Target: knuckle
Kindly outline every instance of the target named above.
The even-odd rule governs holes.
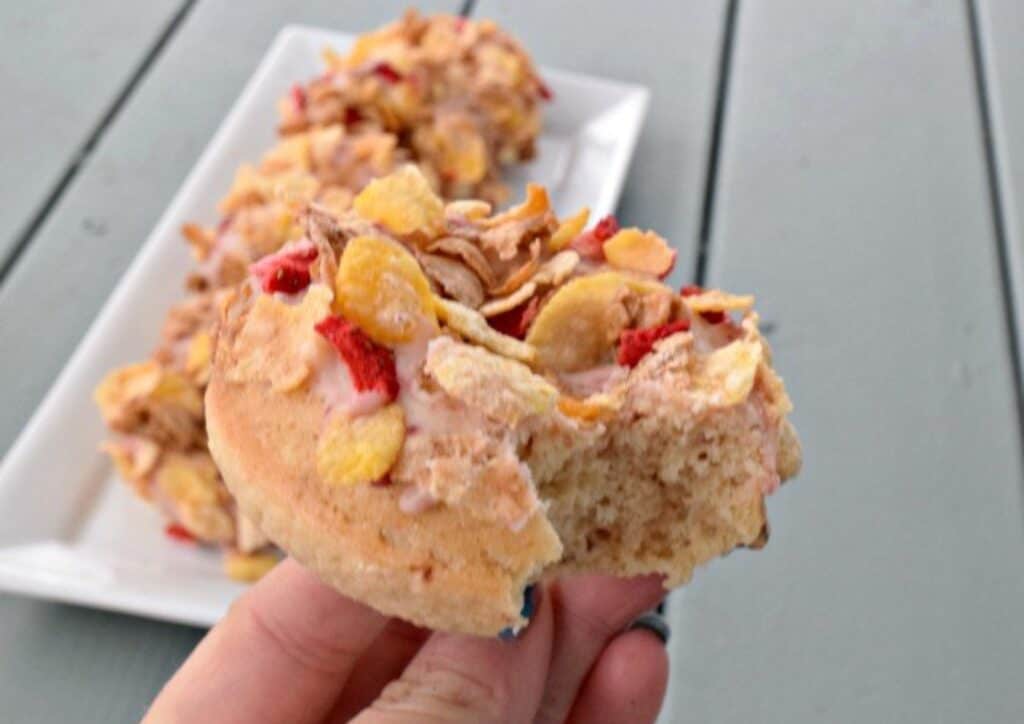
[[[504,679],[490,680],[465,669],[450,661],[437,661],[411,667],[404,672],[401,678],[389,684],[374,703],[372,708],[381,713],[398,713],[417,716],[440,722],[506,722],[511,695],[509,687]]]

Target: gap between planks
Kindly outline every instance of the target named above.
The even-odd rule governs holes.
[[[710,249],[710,244],[722,135],[725,118],[733,54],[736,23],[739,7],[739,0],[729,0],[727,5],[718,66],[717,80],[713,110],[710,146],[705,174],[705,184],[701,209],[696,266],[693,277],[698,286],[706,282],[707,260]]]
[[[1011,277],[1009,239],[1006,222],[1004,190],[1000,180],[1000,160],[994,137],[991,100],[988,81],[988,70],[984,61],[984,42],[978,16],[977,0],[965,0],[970,46],[976,89],[988,188],[996,247],[1004,325],[1009,343],[1017,417],[1018,435],[1021,443],[1020,450],[1024,451],[1024,380],[1021,353],[1021,332],[1019,326],[1023,320],[1018,318],[1015,293]]]
[[[185,0],[144,55],[138,66],[130,76],[83,142],[73,153],[69,163],[55,184],[24,228],[17,236],[8,256],[0,262],[0,287],[4,283],[44,223],[82,167],[146,74],[195,5],[198,0]]]

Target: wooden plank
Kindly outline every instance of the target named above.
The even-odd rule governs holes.
[[[696,268],[708,156],[710,150],[719,62],[726,16],[726,2],[697,0],[669,3],[658,0],[606,3],[572,0],[563,2],[478,0],[473,17],[493,17],[522,39],[540,64],[645,84],[652,90],[648,121],[642,132],[617,214],[621,222],[659,230],[679,251],[677,267],[670,280],[673,285],[692,278]],[[667,697],[660,721],[689,720],[684,695],[676,684]],[[679,666],[680,653],[685,656],[685,643],[670,650],[674,666]]]
[[[206,631],[84,608],[0,596],[0,644],[4,653],[0,666],[0,701],[4,701],[3,720],[9,722],[138,722],[152,699]]]
[[[9,382],[4,389],[4,413],[0,418],[0,450],[5,451],[40,400],[232,103],[280,27],[289,23],[306,23],[359,32],[395,17],[406,7],[402,0],[371,3],[312,0],[293,5],[267,0],[233,3],[200,0],[113,123],[0,290],[0,333],[4,354],[0,356],[0,376]],[[0,595],[0,698],[4,721],[133,721],[199,638],[195,629]],[[424,11],[459,8],[456,0],[417,3]]]
[[[775,324],[775,360],[789,383],[806,452],[805,472],[769,503],[774,537],[764,552],[738,552],[697,578],[674,608],[678,648],[672,686],[689,720],[723,722],[1024,721],[1024,690],[1019,686],[1024,629],[1021,442],[1004,317],[966,12],[962,4],[779,0],[741,4],[723,142],[709,268],[710,283],[758,293],[764,315]]]
[[[572,0],[564,2],[479,0],[474,10],[474,17],[492,17],[523,40],[540,64],[644,84],[652,90],[648,121],[643,129],[618,211],[621,222],[657,229],[681,251],[673,281],[692,277],[696,257],[719,58],[726,7],[725,1],[691,0],[669,3],[653,0],[607,3]]]
[[[4,110],[0,117],[0,135],[4,140],[4,163],[0,164],[0,266],[12,251],[18,238],[47,197],[151,47],[185,0],[159,0],[143,3],[120,0],[72,4],[61,0],[43,0],[30,3],[9,2],[0,4],[0,26],[4,31],[4,42],[0,47],[0,95],[4,100]]]
[[[1014,313],[1018,359],[1024,359],[1024,43],[1024,7],[1015,0],[972,0],[977,22],[976,28],[991,134],[991,150],[998,188],[996,208],[1001,215],[1006,271],[1011,287],[1010,300]],[[1018,374],[1024,374],[1024,369],[1018,369]]]

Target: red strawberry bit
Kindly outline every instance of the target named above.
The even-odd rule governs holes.
[[[686,297],[699,295],[703,293],[703,288],[698,285],[693,284],[689,284],[682,287],[681,292],[681,296]]]
[[[337,315],[330,315],[314,326],[319,333],[333,345],[348,368],[355,389],[359,392],[376,391],[385,398],[385,404],[393,401],[398,396],[399,386],[393,352],[389,349],[375,343],[356,325]]]
[[[461,33],[465,28],[467,22],[465,17],[460,17],[454,18],[454,28],[457,33]]]
[[[690,324],[685,319],[658,326],[644,329],[628,329],[621,332],[617,360],[618,364],[623,366],[634,367],[652,350],[655,342],[676,333],[689,330]]]
[[[546,101],[550,101],[553,99],[554,95],[550,88],[542,80],[537,78],[538,93],[541,98]]]
[[[529,300],[511,309],[494,316],[488,319],[489,325],[497,331],[521,340],[525,338],[530,325],[539,311],[540,301],[538,297],[534,297]]]
[[[712,325],[719,324],[725,321],[727,317],[725,312],[721,310],[713,310],[711,311],[705,311],[700,313],[700,316],[707,322]]]
[[[250,267],[251,272],[259,279],[262,290],[266,293],[281,292],[287,294],[295,294],[305,289],[311,281],[309,267],[319,254],[312,242],[304,241],[284,248],[278,252],[263,258]]]
[[[165,528],[165,534],[169,537],[178,541],[191,543],[196,541],[195,537],[185,528],[181,525],[177,523],[169,523]]]
[[[296,84],[292,86],[290,93],[292,101],[297,111],[302,112],[306,109],[307,103],[307,96],[305,90],[300,85]]]
[[[603,244],[618,232],[619,225],[613,214],[603,217],[592,229],[581,234],[572,242],[572,246],[583,258],[598,262],[604,260]]]
[[[344,115],[344,122],[346,126],[350,127],[364,120],[364,116],[357,108],[351,107],[346,107]]]
[[[402,80],[402,75],[389,63],[383,61],[376,64],[373,68],[372,72],[389,84],[396,84]]]
[[[376,487],[388,487],[392,484],[391,475],[387,473],[380,478],[376,480],[371,482],[371,486]]]

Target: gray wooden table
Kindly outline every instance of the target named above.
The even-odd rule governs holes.
[[[680,278],[758,292],[778,361],[792,392],[807,457],[803,476],[769,502],[775,535],[765,551],[737,553],[705,572],[671,601],[673,674],[663,720],[705,722],[1023,721],[1024,712],[1024,517],[1022,510],[1021,354],[1024,284],[1024,7],[1015,0],[861,0],[726,0],[567,2],[479,0],[464,12],[494,17],[516,33],[542,63],[641,82],[653,88],[651,110],[619,209],[622,220],[659,229],[680,248]],[[281,25],[297,21],[362,31],[400,12],[400,2],[168,0],[138,4],[120,0],[83,4],[51,1],[0,4],[3,161],[0,167],[0,377],[3,382],[0,451],[12,443]],[[197,629],[0,595],[0,720],[13,722],[132,721],[203,634]],[[458,0],[437,0],[424,8],[459,10]]]

